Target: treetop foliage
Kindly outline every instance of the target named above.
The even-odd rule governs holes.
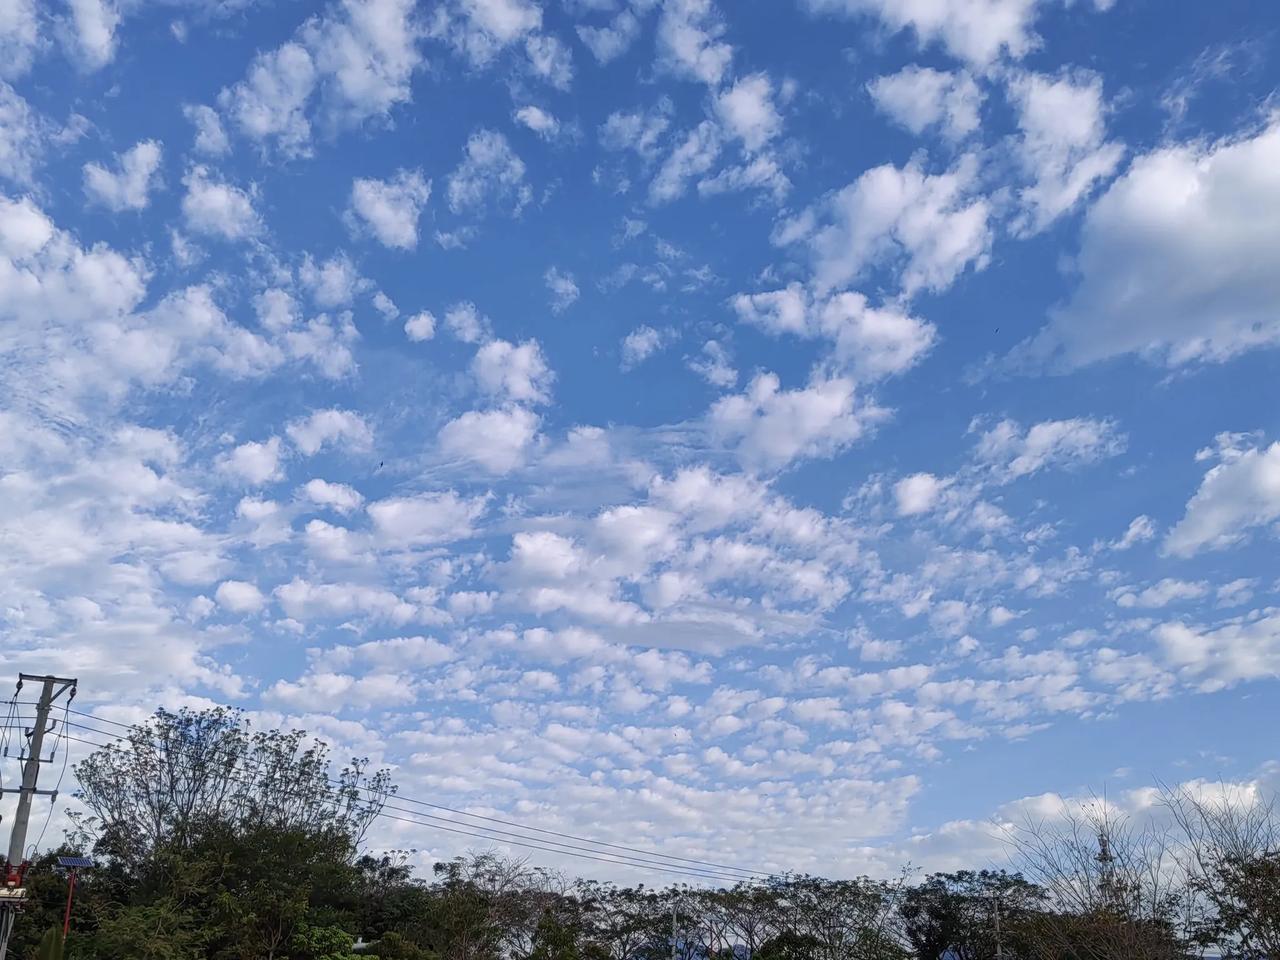
[[[42,857],[29,874],[29,906],[17,926],[10,954],[23,960],[51,956],[90,960],[460,960],[817,960],[1186,960],[1212,948],[1231,960],[1280,960],[1280,834],[1271,807],[1165,791],[1177,836],[1132,827],[1104,806],[1050,825],[1027,822],[1011,836],[1011,855],[1019,871],[969,870],[888,880],[791,875],[723,888],[623,886],[571,878],[487,851],[435,864],[431,877],[415,875],[412,850],[366,850],[369,829],[395,791],[387,774],[356,758],[335,773],[327,746],[299,731],[255,730],[243,713],[221,709],[158,711],[121,741],[102,748],[76,766],[83,811],[63,847]],[[60,942],[66,882],[53,866],[59,853],[93,853],[97,866],[81,875],[70,937]]]

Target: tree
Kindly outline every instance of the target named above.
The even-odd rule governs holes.
[[[994,960],[998,953],[1009,960],[1027,954],[1018,932],[1042,896],[1042,892],[1019,875],[998,871],[983,870],[931,875],[918,885],[906,890],[899,909],[904,921],[903,933],[919,960],[940,960],[945,957],[961,960]]]
[[[94,957],[208,958],[214,960],[332,959],[352,955],[350,949],[309,946],[307,937],[320,930],[353,942],[362,874],[357,851],[369,825],[393,791],[386,772],[368,776],[365,761],[355,760],[332,778],[327,747],[298,731],[253,731],[247,719],[234,710],[157,712],[147,723],[135,726],[124,740],[98,750],[76,766],[80,798],[88,811],[76,821],[76,843],[92,849],[99,865],[88,877],[82,895],[85,919],[78,923]]]
[[[1195,940],[1201,945],[1217,945],[1224,957],[1275,960],[1280,959],[1280,828],[1274,799],[1244,795],[1224,788],[1215,792],[1165,789],[1165,801],[1180,828],[1182,842],[1176,854],[1195,898],[1193,923]]]
[[[328,746],[318,740],[306,741],[305,731],[254,730],[241,712],[219,707],[207,710],[157,711],[149,721],[134,726],[126,737],[96,751],[74,767],[79,787],[75,795],[90,811],[76,820],[81,834],[99,854],[133,867],[153,859],[164,850],[185,850],[211,823],[246,830],[264,827],[338,832],[347,836],[352,855],[389,796],[395,793],[386,771],[368,777],[365,761],[355,760],[331,779]]]
[[[1059,823],[1027,820],[1008,835],[1023,873],[1044,890],[1048,906],[1021,926],[1032,957],[1043,960],[1182,960],[1188,955],[1183,912],[1187,895],[1171,857],[1168,835],[1152,826],[1137,828],[1101,801],[1079,811],[1067,811]]]

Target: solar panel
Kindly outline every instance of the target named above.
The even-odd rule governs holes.
[[[58,865],[65,868],[88,868],[93,866],[93,862],[91,858],[87,857],[67,856],[57,856]]]

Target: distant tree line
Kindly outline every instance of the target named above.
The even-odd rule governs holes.
[[[94,960],[348,960],[363,956],[417,960],[895,960],[1183,960],[1208,954],[1236,960],[1280,960],[1280,830],[1270,804],[1166,790],[1171,831],[1140,828],[1114,816],[1105,804],[1053,823],[1025,822],[1010,836],[1015,872],[977,870],[887,880],[790,876],[722,889],[626,887],[571,879],[487,852],[437,865],[430,878],[415,877],[406,851],[364,852],[365,835],[394,791],[387,775],[354,761],[333,779],[327,748],[300,732],[254,731],[239,713],[219,710],[158,712],[121,742],[98,750],[75,768],[84,810],[62,849],[43,857],[28,874],[30,901],[16,928],[11,957]],[[54,866],[57,853],[87,853],[97,862],[80,880],[70,938],[59,942],[66,883]]]

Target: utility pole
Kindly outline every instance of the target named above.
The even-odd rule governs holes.
[[[24,856],[33,798],[37,795],[56,797],[56,790],[42,790],[37,787],[41,764],[53,760],[41,756],[45,734],[52,730],[49,721],[54,703],[65,694],[68,705],[75,695],[77,680],[66,678],[20,674],[16,692],[21,691],[26,681],[41,682],[41,693],[36,705],[35,723],[27,732],[28,743],[25,753],[19,758],[23,761],[21,787],[17,788],[0,788],[0,793],[18,793],[18,801],[13,823],[4,874],[4,887],[0,895],[0,960],[7,958],[8,943],[14,921],[25,897],[23,882],[29,863]]]
[[[997,891],[993,896],[995,944],[996,948],[996,960],[1003,960],[1002,938],[1000,922],[1000,903],[999,894]]]
[[[679,960],[677,948],[677,900],[673,897],[672,906],[672,919],[671,942],[671,960]]]

